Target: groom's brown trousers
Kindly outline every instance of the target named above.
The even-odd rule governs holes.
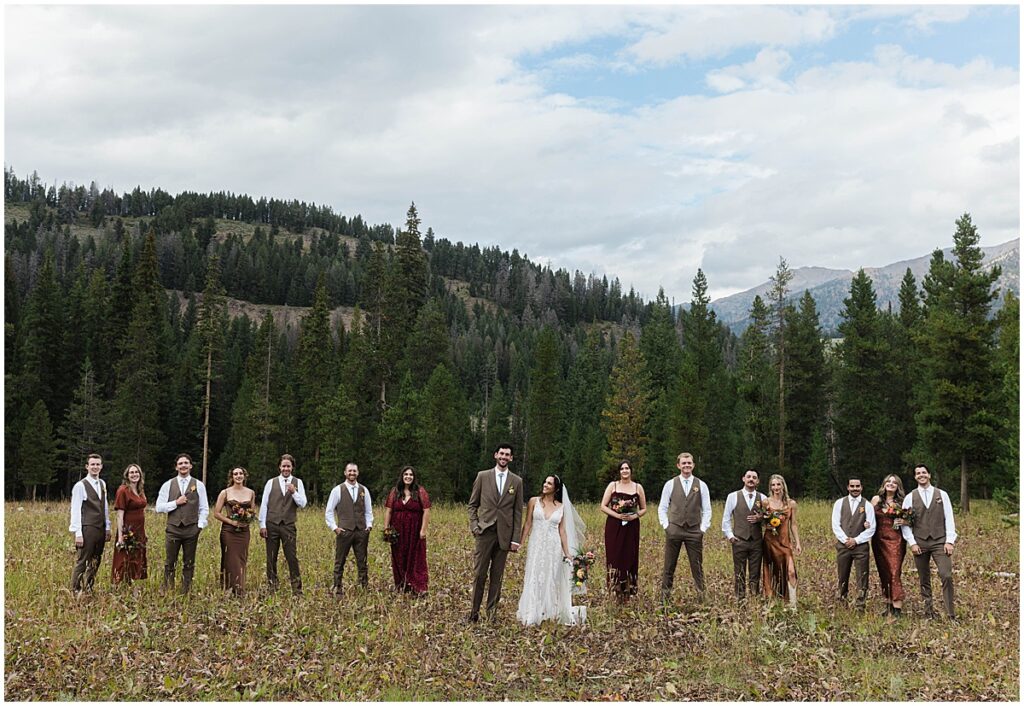
[[[508,553],[500,548],[496,525],[491,525],[475,538],[475,576],[471,620],[478,619],[483,596],[485,583],[489,577],[487,611],[489,618],[493,616],[500,598],[502,580]]]

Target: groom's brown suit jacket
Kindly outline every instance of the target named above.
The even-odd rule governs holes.
[[[508,470],[504,490],[499,498],[494,468],[479,472],[474,482],[469,503],[470,531],[477,536],[492,525],[496,525],[499,547],[508,552],[511,543],[520,543],[521,533],[523,501],[523,489],[522,478]]]

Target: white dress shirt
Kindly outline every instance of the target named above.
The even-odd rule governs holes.
[[[258,518],[260,529],[266,529],[267,505],[267,499],[272,491],[281,493],[282,495],[286,495],[285,484],[285,478],[280,475],[276,478],[272,478],[267,481],[263,493]],[[294,476],[289,477],[296,489],[295,493],[292,494],[292,500],[298,508],[302,508],[306,506],[307,502],[302,481]],[[273,488],[276,480],[277,488]]]
[[[350,484],[346,482],[334,487],[331,492],[325,511],[325,520],[328,527],[332,532],[336,530],[338,526],[334,515],[334,511],[341,499],[343,490],[352,497],[353,492],[358,492],[358,484]],[[371,529],[373,522],[373,515],[371,499],[369,490],[367,489],[364,494],[364,517],[367,530]]]
[[[930,485],[926,488],[918,489],[925,507],[929,509],[937,489],[942,501],[946,538],[944,543],[954,544],[957,538],[951,503],[946,492]],[[902,537],[907,541],[908,545],[912,546],[919,543],[914,537],[912,528],[905,525],[901,528]],[[908,493],[904,499],[902,508],[912,508],[912,493]]]
[[[102,498],[104,507],[105,527],[106,531],[110,531],[110,524],[108,504],[108,498],[103,490],[105,483],[100,479],[94,480],[88,476],[76,483],[73,487],[71,499],[71,513],[69,531],[75,533],[76,538],[82,538],[81,509],[86,497],[86,491],[83,484],[88,483],[92,484],[96,494]]]
[[[504,490],[504,486],[507,484],[509,471],[507,469],[503,471],[496,466],[495,469],[496,489],[500,498]]]
[[[197,479],[193,479],[190,475],[183,478],[179,476],[170,479],[161,486],[154,510],[159,513],[170,513],[179,507],[175,501],[168,500],[172,483],[177,483],[183,496],[191,484],[195,484],[199,502],[198,517],[198,529],[206,528],[209,511],[209,505],[205,485]]]
[[[753,512],[753,504],[760,500],[766,500],[766,496],[757,491],[749,492],[746,489],[728,494],[726,502],[721,527],[726,539],[730,541],[735,535],[733,529],[733,522],[732,518],[736,505],[737,492],[741,495],[751,513]]]
[[[852,512],[856,502],[863,501],[865,522],[870,526],[865,528],[853,539],[858,544],[863,544],[869,541],[875,533],[876,525],[874,508],[871,503],[862,497],[855,499],[849,495],[836,501],[833,507],[831,521],[833,534],[840,543],[845,543],[848,537],[841,527],[841,513],[842,503],[846,501]]]
[[[711,526],[712,513],[709,490],[705,483],[691,475],[688,480],[691,487],[691,494],[694,489],[694,481],[700,484],[701,502],[701,513],[700,530],[703,534]],[[668,517],[668,511],[674,482],[678,481],[685,493],[686,485],[681,475],[676,475],[664,485],[658,509],[659,520],[663,528],[667,529],[669,524]]]

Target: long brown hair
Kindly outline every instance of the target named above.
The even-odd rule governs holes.
[[[248,470],[239,465],[230,468],[227,475],[227,483],[226,488],[229,488],[233,486],[233,475],[234,471],[239,469],[242,470],[244,475],[243,486],[247,484],[249,476]]]
[[[131,463],[124,470],[122,477],[122,485],[130,488],[135,494],[145,498],[144,479],[144,474],[139,464]],[[136,487],[132,487],[133,484],[129,481],[128,476],[129,472],[132,468],[136,468],[139,472],[140,478]]]
[[[883,479],[878,491],[877,494],[883,504],[886,498],[886,494],[885,485],[890,478],[894,480],[897,486],[897,489],[894,498],[894,503],[901,504],[905,496],[905,491],[902,481],[898,475],[894,474],[889,474]]]

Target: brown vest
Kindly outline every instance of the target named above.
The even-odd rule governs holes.
[[[263,501],[267,509],[266,520],[267,524],[295,524],[297,507],[292,496],[281,493],[279,477],[275,477],[272,482],[271,489]],[[293,476],[288,480],[298,488],[298,481]]]
[[[700,527],[702,505],[701,501],[700,482],[696,477],[692,476],[689,496],[685,495],[678,475],[673,480],[673,487],[671,492],[668,513],[669,523],[684,527]]]
[[[849,495],[841,499],[840,526],[849,539],[855,539],[864,529],[864,523],[866,520],[866,510],[862,513],[860,510],[865,508],[865,501],[863,496],[859,498],[855,513],[851,512],[849,504]]]
[[[187,503],[168,513],[168,525],[184,526],[197,525],[199,516],[199,508],[198,485],[195,479],[190,477],[188,488],[196,486],[196,492],[187,492]],[[170,480],[170,487],[168,495],[168,501],[176,501],[181,495],[178,475]]]
[[[736,492],[736,503],[732,516],[733,532],[736,537],[743,540],[760,539],[762,535],[761,523],[752,524],[747,521],[747,517],[751,512],[747,505],[746,490],[740,490]],[[755,491],[754,496],[754,504],[760,499],[760,494]]]
[[[106,498],[105,485],[101,480],[101,493],[97,494],[91,483],[86,479],[82,479],[81,483],[85,492],[85,497],[81,507],[81,523],[82,527],[95,527],[105,530],[106,526],[106,520],[104,508]]]
[[[945,526],[943,506],[940,502],[941,496],[939,489],[933,487],[932,501],[930,506],[926,508],[920,494],[920,489],[916,487],[912,493],[912,507],[915,513],[914,525],[912,529],[915,538],[929,540],[945,540]]]
[[[346,482],[339,485],[340,498],[335,510],[335,518],[338,526],[346,530],[356,529],[361,530],[366,530],[365,511],[365,495],[368,491],[362,484],[358,485],[359,490],[355,503],[352,499]]]

